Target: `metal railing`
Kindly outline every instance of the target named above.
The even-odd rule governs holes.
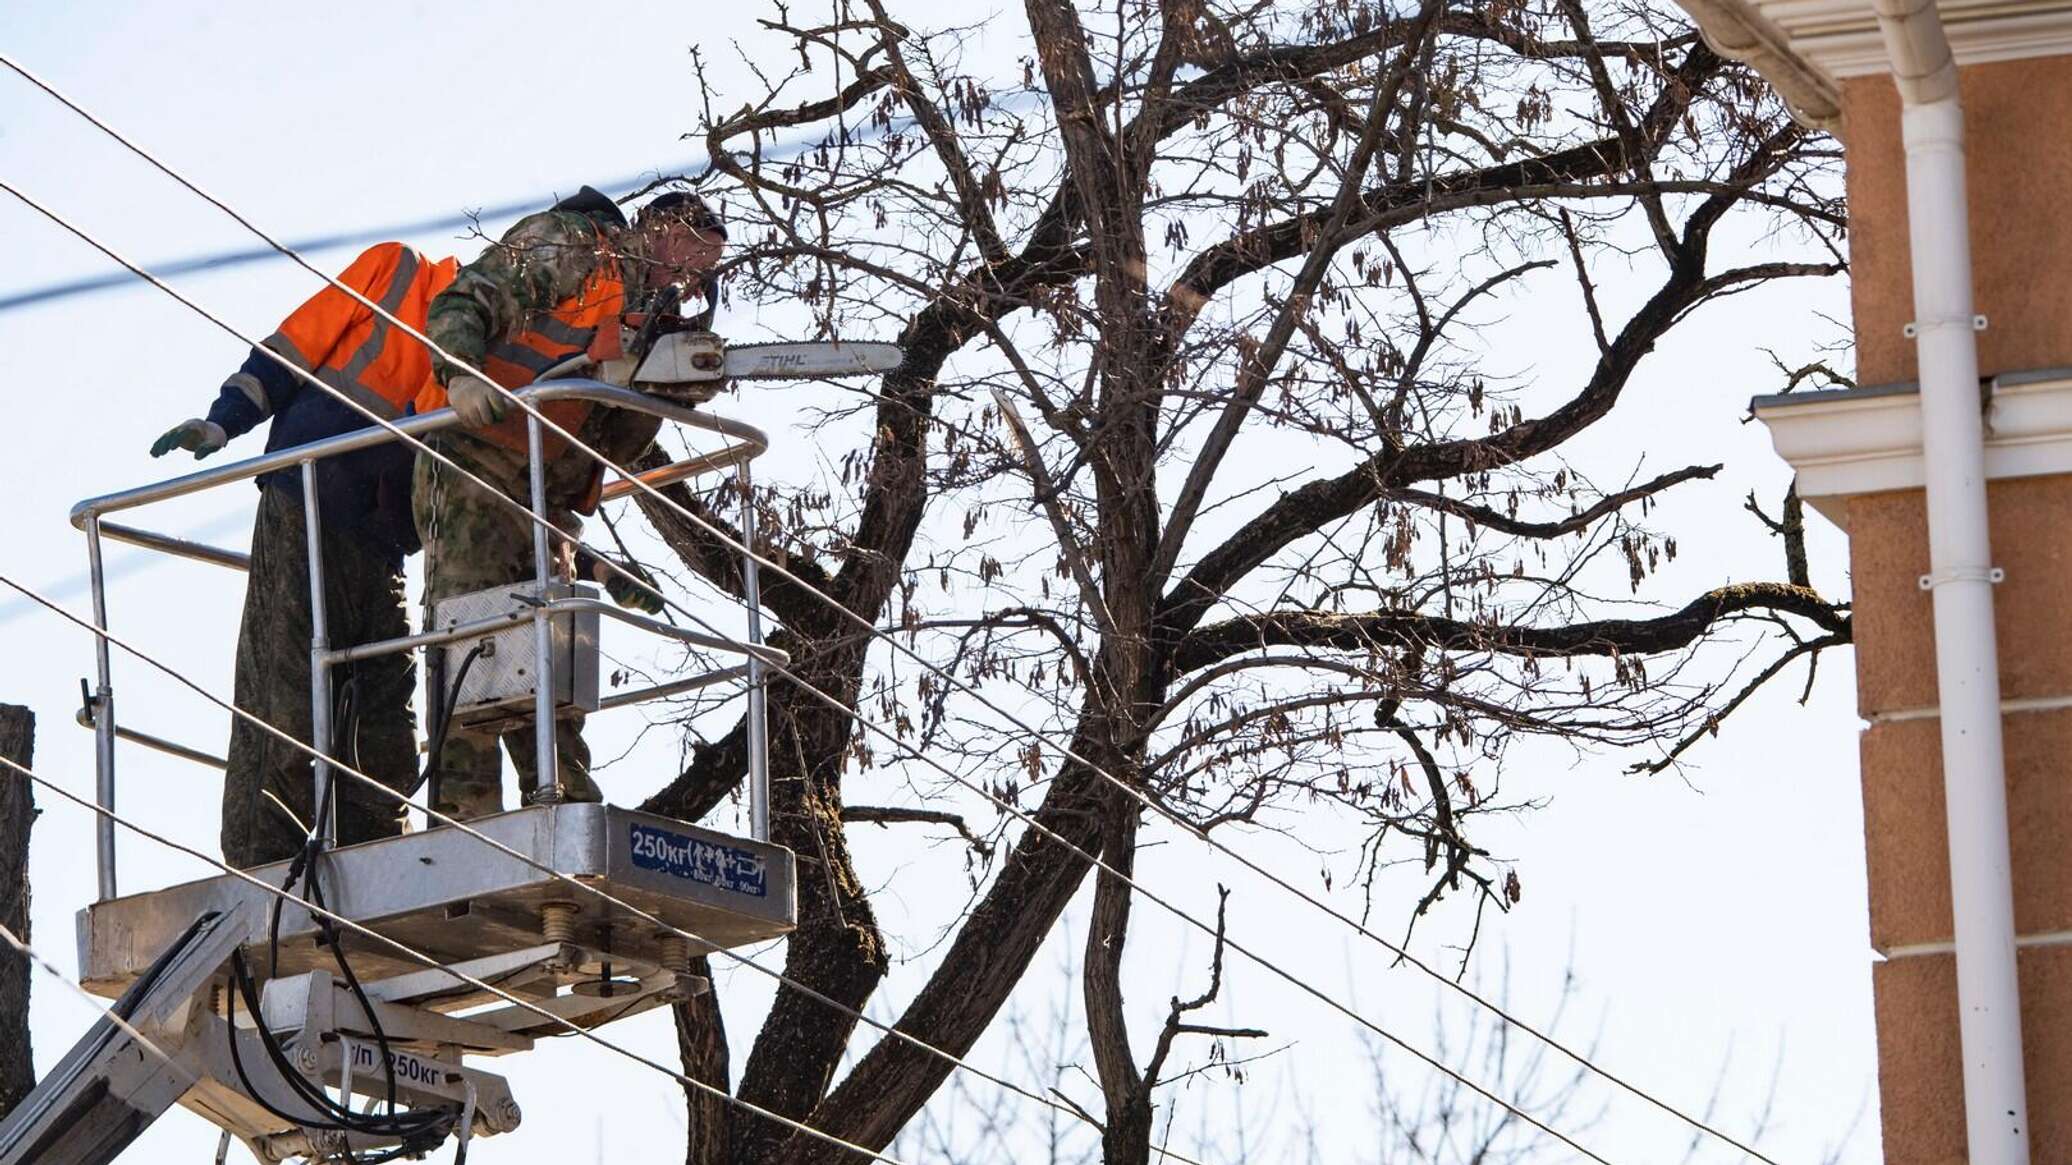
[[[530,610],[371,643],[334,648],[328,642],[316,469],[318,461],[395,441],[402,435],[419,438],[459,425],[450,409],[395,420],[393,430],[376,426],[83,501],[71,510],[71,524],[86,533],[94,620],[101,631],[109,628],[102,541],[116,541],[237,570],[249,569],[248,554],[104,520],[105,516],[291,468],[301,473],[311,597],[311,746],[315,751],[312,805],[322,808],[334,795],[331,767],[320,757],[331,754],[331,667],[351,661],[437,646],[507,628],[527,619],[535,626],[535,771],[556,776],[539,787],[542,799],[559,800],[551,619],[558,614],[592,612],[694,647],[744,655],[744,665],[664,683],[599,700],[599,712],[745,677],[747,684],[751,836],[760,841],[768,839],[768,788],[766,666],[788,663],[785,653],[764,645],[758,567],[754,554],[743,553],[741,565],[747,636],[741,641],[686,631],[583,596],[534,602]],[[768,450],[768,436],[753,426],[629,389],[593,380],[567,379],[535,384],[516,392],[531,406],[572,400],[641,412],[727,438],[725,448],[641,473],[638,478],[653,488],[727,468],[739,469],[741,544],[752,548],[758,539],[748,462]],[[115,741],[120,738],[195,762],[224,767],[215,756],[117,723],[108,639],[96,637],[97,685],[78,718],[96,733],[96,800],[112,812],[116,799]],[[547,513],[542,424],[535,410],[527,416],[531,511],[536,517]],[[97,823],[96,848],[99,900],[117,894],[114,820],[104,814]],[[544,521],[533,522],[533,582],[543,599],[552,578],[552,540]],[[624,477],[605,486],[602,500],[624,497],[640,488]],[[329,846],[336,814],[319,812]]]

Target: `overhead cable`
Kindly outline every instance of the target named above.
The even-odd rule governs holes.
[[[537,198],[483,206],[466,212],[438,214],[377,227],[360,228],[302,237],[286,244],[296,252],[313,253],[441,231],[476,228],[483,224],[521,215],[537,207]],[[114,289],[132,283],[122,274],[108,273],[46,283],[0,295],[0,313]],[[154,270],[167,277],[221,272],[283,257],[280,248],[269,245],[171,259],[154,265]],[[710,167],[708,162],[688,166],[682,174],[665,177],[653,170],[592,184],[606,190],[625,189],[637,191],[642,186],[675,178],[696,182]],[[820,145],[820,139],[802,135],[794,140],[773,142],[760,153],[768,160],[786,160],[801,156]],[[912,126],[911,115],[853,128],[845,142],[855,145]],[[47,93],[64,100],[54,89],[9,60],[8,66]]]

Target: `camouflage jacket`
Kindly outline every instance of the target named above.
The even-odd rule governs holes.
[[[626,230],[626,221],[609,199],[586,188],[582,194],[518,222],[478,258],[461,269],[452,285],[430,303],[426,334],[434,343],[462,362],[478,367],[495,341],[525,329],[580,290],[587,279],[606,264],[617,264],[631,300],[638,297],[639,273],[616,247]],[[452,361],[434,354],[434,373],[443,385],[461,371]]]

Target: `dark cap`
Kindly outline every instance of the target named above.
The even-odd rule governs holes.
[[[644,226],[658,219],[673,219],[705,232],[716,233],[724,240],[727,234],[723,221],[698,194],[682,191],[669,191],[652,200],[637,213],[636,222]]]
[[[551,210],[584,214],[609,226],[626,227],[626,221],[622,213],[610,197],[586,184],[575,194],[560,199],[552,206]]]

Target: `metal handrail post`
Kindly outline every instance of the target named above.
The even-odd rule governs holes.
[[[555,689],[552,665],[551,616],[547,608],[550,577],[550,543],[546,521],[532,524],[537,607],[533,615],[536,646],[535,679],[535,713],[536,785],[534,799],[537,803],[557,804],[565,799],[556,751]],[[528,414],[527,428],[531,509],[535,515],[548,519],[543,431],[538,414]]]
[[[222,770],[227,767],[226,759],[161,737],[118,725],[114,731],[118,738],[175,757]],[[98,726],[93,704],[75,713],[75,723],[90,730],[96,730]],[[729,673],[713,673],[723,676]],[[730,669],[738,673],[741,669]]]
[[[317,755],[313,763],[312,818],[320,849],[329,848],[336,840],[336,814],[332,810],[333,787],[330,766],[324,758],[331,753],[332,716],[328,630],[321,537],[321,511],[318,498],[315,460],[302,461],[301,472],[310,593],[312,630],[310,659],[311,681],[311,746]]]
[[[115,714],[113,705],[110,646],[106,634],[96,636],[96,659],[97,677],[95,729],[96,737],[96,802],[105,811],[96,822],[96,861],[99,899],[105,901],[117,895],[114,813],[115,807]],[[96,627],[105,634],[108,625],[100,523],[97,516],[86,523],[93,611]]]
[[[761,843],[769,840],[769,774],[767,709],[764,664],[754,651],[748,656],[748,744],[751,837]],[[754,648],[763,646],[755,506],[749,465],[745,462],[738,467],[742,505],[743,583],[748,641]]]

